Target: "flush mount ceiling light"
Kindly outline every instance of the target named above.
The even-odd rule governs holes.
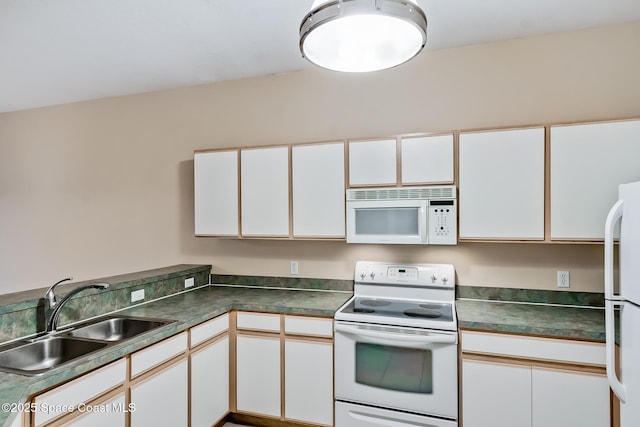
[[[321,67],[342,72],[366,72],[386,69],[402,64],[417,55],[426,44],[426,16],[415,0],[314,0],[310,11],[304,18],[300,27],[300,49],[303,56],[311,62]]]

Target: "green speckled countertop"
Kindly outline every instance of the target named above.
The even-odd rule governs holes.
[[[24,403],[30,396],[57,384],[106,364],[216,316],[232,310],[241,310],[332,317],[337,309],[352,296],[350,291],[311,290],[262,288],[257,286],[236,286],[212,285],[126,309],[116,313],[123,315],[172,319],[176,322],[127,341],[109,347],[38,377],[30,377],[0,372],[0,403]],[[456,301],[459,328],[495,332],[505,332],[595,341],[604,341],[604,309],[592,307],[580,308],[572,306],[520,303],[463,298]],[[14,417],[11,413],[0,412],[0,425],[8,425]]]
[[[462,329],[480,330],[494,332],[504,332],[593,341],[604,341],[605,337],[604,314],[604,309],[596,307],[581,307],[510,302],[482,300],[471,300],[457,299],[456,304],[458,319],[458,327]]]
[[[178,321],[132,339],[106,348],[81,359],[37,377],[30,377],[0,372],[0,403],[24,403],[30,396],[57,384],[106,364],[188,328],[231,310],[255,311],[332,317],[337,309],[352,296],[351,292],[320,291],[285,289],[268,289],[214,285],[201,287],[191,292],[183,293],[118,312],[117,315],[125,315],[172,319]],[[0,425],[9,425],[14,417],[10,412],[0,411]]]

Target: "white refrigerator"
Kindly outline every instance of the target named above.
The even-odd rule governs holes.
[[[640,427],[640,181],[634,183],[619,185],[619,199],[610,211],[605,224],[605,257],[604,261],[605,283],[605,302],[607,374],[611,388],[621,401],[621,427]],[[620,229],[618,267],[618,293],[614,288],[615,265],[614,256],[614,230],[620,221]],[[620,357],[618,367],[615,352],[616,326],[619,330]],[[615,324],[614,307],[620,310],[619,314],[620,320],[619,325]]]

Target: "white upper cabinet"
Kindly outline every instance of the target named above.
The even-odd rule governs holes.
[[[605,220],[609,209],[617,201],[619,184],[640,180],[640,120],[560,126],[551,127],[551,142],[550,177],[551,239],[562,240],[602,240]]]
[[[225,151],[199,152],[194,153],[194,189],[195,211],[195,235],[238,236],[238,150]]]
[[[292,192],[293,214],[293,237],[334,237],[339,238],[345,236],[345,187],[344,142],[334,143],[293,146],[292,151]]]
[[[459,153],[459,203],[460,239],[498,239],[531,240],[544,239],[544,202],[545,150],[544,127],[522,129],[460,134]]]
[[[254,149],[245,149],[241,151],[241,195],[242,217],[242,236],[262,236],[289,237],[289,146],[277,147]]]
[[[454,180],[454,149],[453,134],[443,135],[405,138],[401,139],[401,184],[421,184],[452,183]]]
[[[378,140],[349,142],[349,186],[355,186],[382,185],[395,185],[397,181],[396,139],[388,139],[386,140]]]

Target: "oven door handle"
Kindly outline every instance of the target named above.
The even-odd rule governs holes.
[[[347,325],[336,323],[334,325],[336,332],[340,332],[351,335],[365,338],[370,342],[383,345],[391,345],[409,348],[424,348],[429,347],[433,344],[455,344],[458,337],[454,334],[413,335],[398,333],[388,333],[373,331],[361,328],[357,326]]]

